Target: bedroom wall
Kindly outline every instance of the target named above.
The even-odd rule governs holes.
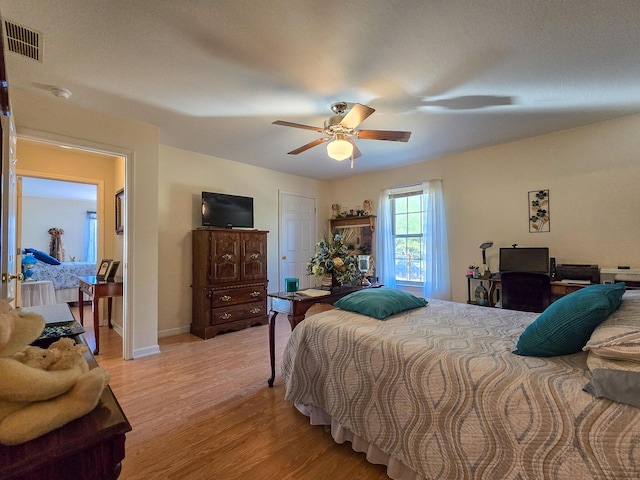
[[[278,218],[279,192],[300,193],[316,196],[317,205],[327,204],[327,183],[287,174],[161,145],[158,181],[159,187],[158,221],[159,239],[158,248],[160,259],[159,265],[158,292],[160,304],[158,326],[160,336],[167,336],[189,331],[191,319],[191,230],[201,226],[200,204],[202,190],[250,196],[254,198],[255,229],[268,230],[268,263],[269,291],[276,289],[278,282],[278,239],[279,223]]]
[[[491,239],[495,245],[486,252],[491,269],[497,271],[499,247],[516,243],[521,246],[548,246],[558,263],[598,264],[601,268],[622,265],[640,268],[640,221],[638,211],[640,203],[640,114],[582,127],[424,162],[414,165],[369,175],[358,176],[331,183],[330,201],[318,210],[328,218],[331,214],[330,204],[352,205],[361,204],[364,199],[372,199],[377,213],[380,193],[384,188],[414,184],[420,181],[442,178],[446,198],[453,300],[463,302],[467,300],[466,269],[470,263],[481,263],[480,243]],[[547,233],[528,233],[528,191],[549,189],[551,231]]]
[[[50,236],[48,230],[52,227],[62,228],[64,232],[62,238],[65,251],[64,261],[72,261],[70,257],[75,257],[75,261],[86,262],[85,244],[87,235],[87,211],[94,211],[96,207],[95,202],[30,196],[22,196],[23,217],[22,228],[22,238],[21,247],[26,248],[33,248],[49,253]]]

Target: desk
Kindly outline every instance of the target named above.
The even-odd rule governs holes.
[[[95,345],[94,355],[99,354],[99,300],[104,297],[108,298],[108,327],[112,328],[111,318],[112,308],[112,297],[121,297],[123,294],[123,283],[121,278],[116,277],[116,280],[108,281],[98,280],[96,276],[87,276],[83,277],[79,277],[79,293],[78,297],[80,320],[81,325],[83,325],[83,319],[84,303],[83,292],[91,298],[92,304],[93,321],[95,340]]]
[[[268,381],[269,387],[273,387],[275,376],[275,319],[278,313],[286,313],[292,330],[301,322],[304,320],[306,312],[312,306],[317,303],[332,304],[347,295],[364,288],[378,288],[384,286],[380,284],[373,284],[365,287],[351,286],[336,287],[327,295],[317,297],[307,296],[298,293],[283,292],[269,293],[267,296],[271,298],[271,313],[269,317],[269,347],[270,353],[271,375]]]
[[[501,288],[501,280],[499,275],[488,279],[476,278],[467,275],[468,287],[468,303],[475,304],[471,296],[471,281],[481,281],[489,283],[488,294],[489,292],[489,306],[493,307],[499,299],[499,291]],[[590,284],[569,283],[561,281],[550,281],[551,289],[551,303],[561,297],[569,294],[587,286]]]
[[[42,305],[56,304],[56,299],[53,284],[51,281],[25,281],[20,284],[21,292],[22,306],[26,307]]]
[[[88,414],[73,421],[62,427],[29,442],[14,446],[0,446],[0,478],[4,480],[34,480],[38,479],[59,480],[72,478],[79,480],[115,479],[120,475],[121,463],[125,456],[125,434],[132,430],[128,421],[109,386],[103,392],[96,408]],[[98,364],[88,351],[85,355],[90,368],[95,368]],[[80,335],[75,337],[77,342],[86,344],[86,340]]]

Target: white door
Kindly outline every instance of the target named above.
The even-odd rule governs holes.
[[[280,192],[280,250],[279,254],[280,262],[278,291],[285,291],[285,278],[294,277],[299,278],[299,288],[303,289],[315,285],[314,278],[306,275],[307,262],[313,256],[316,240],[316,202],[315,198],[297,194],[292,194]]]
[[[0,199],[2,214],[0,222],[0,266],[2,274],[2,286],[0,292],[0,298],[11,298],[15,299],[17,291],[16,272],[16,175],[15,167],[16,155],[16,136],[12,118],[4,113],[0,115],[2,147],[1,151],[2,159],[1,166]]]

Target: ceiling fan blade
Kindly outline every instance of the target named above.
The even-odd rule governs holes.
[[[291,155],[296,155],[305,151],[311,148],[327,141],[331,139],[331,137],[324,137],[313,141],[298,148],[287,153]]]
[[[272,124],[277,125],[298,128],[305,129],[314,131],[319,132],[323,132],[323,128],[305,125],[296,123],[279,120],[272,122]]]
[[[364,139],[380,140],[395,141],[406,142],[410,139],[411,132],[405,131],[396,131],[374,130],[361,130],[357,132],[357,137]]]
[[[353,159],[361,157],[362,155],[361,151],[358,149],[357,145],[353,139],[348,137],[346,140],[353,145],[353,149],[351,158],[353,158]]]
[[[375,109],[361,104],[356,103],[340,122],[340,124],[346,128],[352,129],[357,127],[361,123],[372,114],[375,112]]]

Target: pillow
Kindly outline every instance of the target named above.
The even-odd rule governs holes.
[[[622,302],[620,308],[609,316],[606,320],[595,329],[583,350],[592,352],[602,357],[640,362],[640,291],[626,291],[622,298]]]
[[[524,331],[519,338],[516,348],[513,352],[519,355],[545,357],[570,354],[578,352],[585,346],[595,328],[619,307],[625,288],[624,282],[616,284],[601,284],[588,286],[570,294],[562,297],[553,303],[531,324]]]
[[[417,297],[405,291],[387,288],[371,288],[357,291],[346,296],[334,303],[335,306],[341,309],[373,317],[380,320],[383,320],[392,315],[397,313],[427,305],[427,301],[423,298]]]
[[[635,371],[598,368],[593,371],[592,380],[583,389],[598,398],[607,398],[614,401],[631,405],[640,408],[640,372]]]
[[[55,265],[60,265],[61,263],[60,261],[46,253],[32,248],[26,248],[24,251],[27,253],[32,253],[36,259],[48,264]]]

